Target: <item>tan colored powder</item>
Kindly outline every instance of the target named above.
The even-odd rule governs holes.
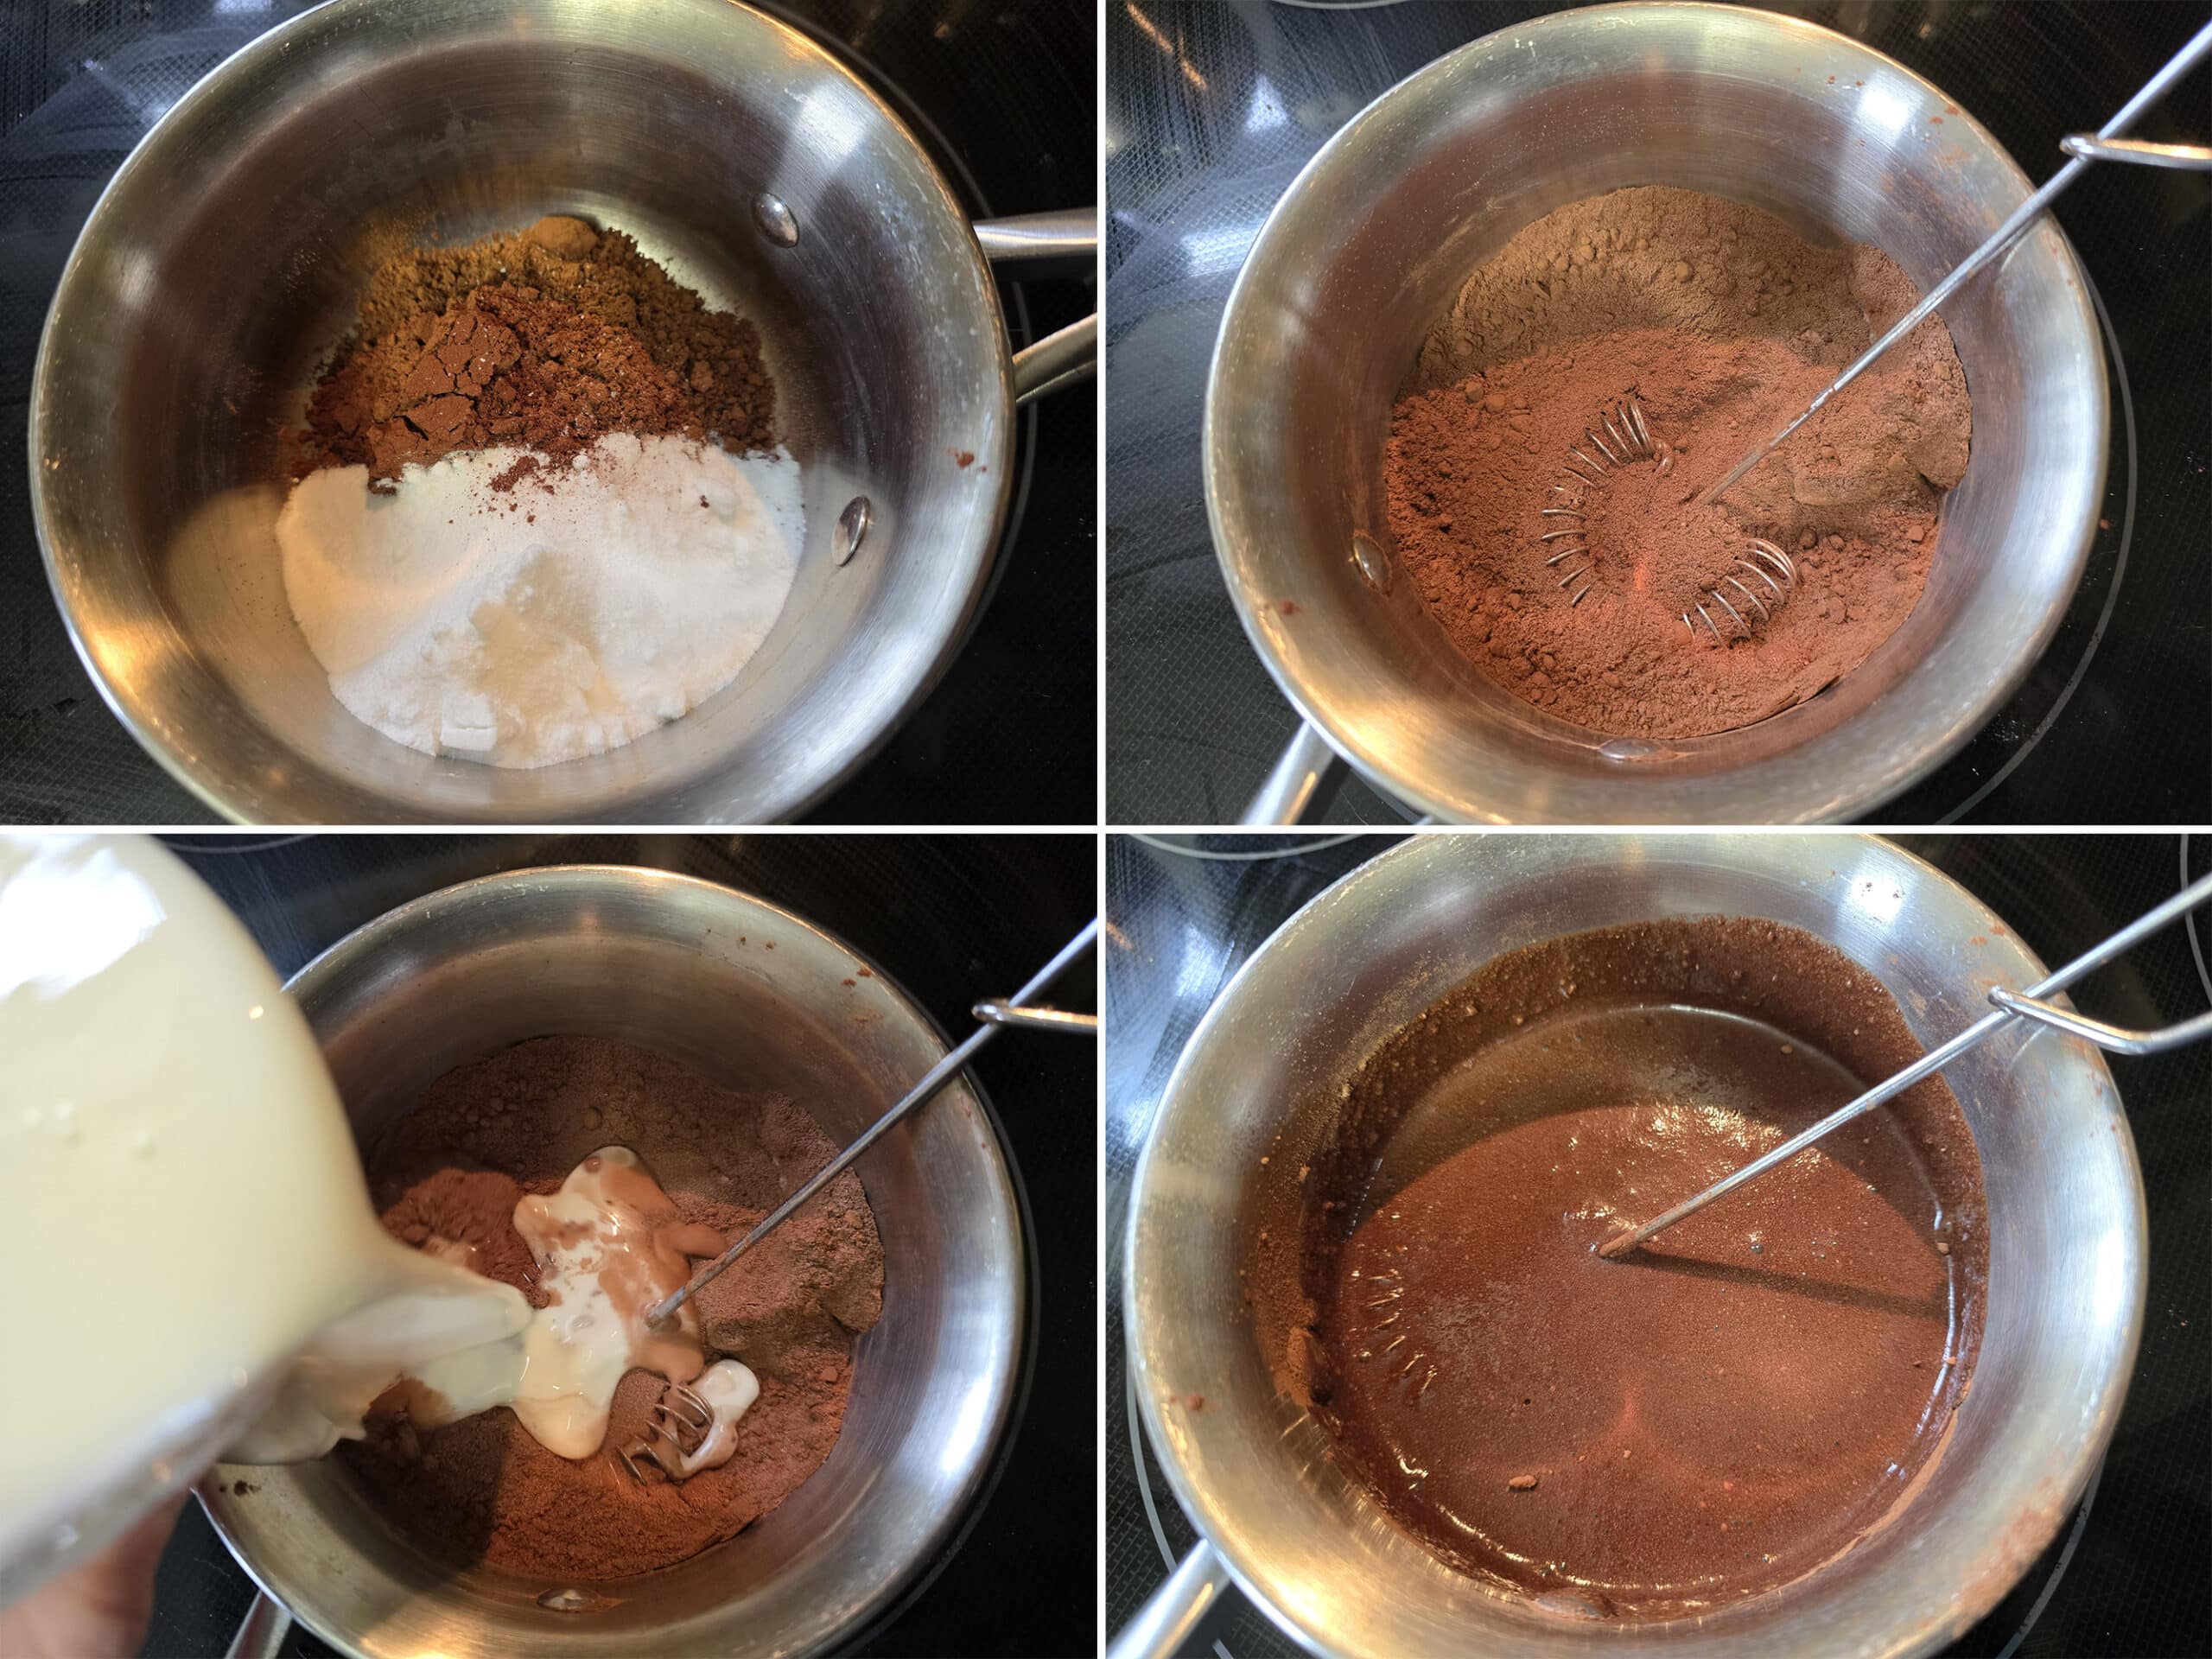
[[[1471,276],[1424,346],[1411,385],[1396,407],[1386,463],[1390,527],[1414,585],[1454,645],[1493,680],[1547,712],[1607,734],[1681,738],[1740,727],[1808,698],[1857,666],[1904,620],[1926,583],[1941,497],[1964,474],[1971,424],[1963,372],[1941,319],[1932,320],[1710,508],[1694,499],[1752,445],[1789,419],[1918,296],[1896,264],[1871,247],[1815,247],[1758,210],[1695,193],[1654,186],[1572,203],[1526,227]],[[1714,587],[1748,612],[1730,575],[1766,590],[1736,564],[1755,535],[1777,542],[1796,561],[1800,586],[1745,639],[1717,606],[1708,606],[1729,643],[1681,620]],[[1595,489],[1575,481],[1564,464],[1618,401],[1633,394],[1669,459],[1611,468]],[[1548,566],[1542,534],[1580,525],[1586,532],[1589,593],[1570,605],[1579,558]]]

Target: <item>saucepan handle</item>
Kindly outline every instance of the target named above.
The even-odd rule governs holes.
[[[292,1615],[281,1604],[265,1593],[257,1592],[254,1601],[226,1649],[226,1659],[276,1659],[293,1624]]]
[[[1210,1544],[1201,1539],[1183,1559],[1171,1576],[1114,1637],[1109,1646],[1108,1659],[1173,1659],[1230,1586],[1226,1568]]]
[[[1080,276],[1095,270],[1098,237],[1096,209],[1079,208],[982,221],[974,227],[985,255],[993,265],[1014,267],[1020,274]],[[1011,359],[1016,404],[1020,404],[1096,374],[1098,321],[1095,313],[1015,353]]]
[[[973,226],[987,258],[994,264],[1018,264],[1040,276],[1084,276],[1094,271],[1097,248],[1097,214],[1095,207],[1015,216],[978,222]]]
[[[1313,724],[1303,721],[1240,817],[1243,826],[1293,825],[1302,823],[1325,785],[1338,776],[1346,764]]]

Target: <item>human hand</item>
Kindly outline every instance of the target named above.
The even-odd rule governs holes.
[[[102,1553],[74,1567],[0,1611],[0,1654],[10,1659],[129,1659],[143,1642],[151,1611],[156,1565],[178,1518],[185,1495],[179,1494],[140,1521]]]

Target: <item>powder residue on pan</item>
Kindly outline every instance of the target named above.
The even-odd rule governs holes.
[[[1870,975],[1812,936],[1769,922],[1704,918],[1640,925],[1554,940],[1500,958],[1382,1044],[1331,1099],[1313,1102],[1274,1151],[1244,1282],[1278,1383],[1332,1436],[1335,1455],[1401,1525],[1443,1560],[1506,1592],[1622,1619],[1693,1615],[1764,1592],[1815,1570],[1889,1518],[1941,1452],[1980,1344],[1987,1248],[1977,1156],[1957,1103],[1936,1078],[1617,1263],[1599,1261],[1594,1245],[1744,1161],[1921,1052],[1892,1000]]]

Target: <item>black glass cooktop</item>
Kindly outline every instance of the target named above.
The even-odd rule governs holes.
[[[1434,57],[1492,30],[1560,7],[1489,0],[1215,4],[1141,0],[1107,8],[1108,587],[1109,822],[1128,823],[1234,823],[1296,722],[1245,637],[1217,570],[1200,485],[1199,423],[1205,373],[1223,307],[1251,239],[1300,168],[1358,109]],[[2212,210],[2207,177],[2130,168],[2093,172],[2061,199],[2056,216],[2081,257],[2106,328],[2114,428],[2104,516],[2083,583],[2053,645],[2012,702],[1933,777],[1873,815],[1881,823],[2190,823],[2212,819]],[[1948,91],[2040,181],[2060,165],[2059,137],[2101,124],[2207,20],[2202,3],[1995,3],[1993,0],[1823,0],[1777,6],[1877,47]],[[2204,143],[2212,132],[2212,73],[2201,68],[2140,124],[2137,137]],[[1353,780],[1319,815],[1336,823],[1402,823],[1409,814]]]
[[[1091,836],[207,836],[172,837],[171,844],[241,917],[281,973],[289,975],[347,932],[413,897],[492,872],[563,862],[603,861],[671,868],[755,893],[805,916],[869,954],[954,1038],[973,1028],[969,1007],[981,996],[1011,993],[1076,934],[1094,912],[1096,855]],[[972,1068],[1016,1173],[1032,1268],[1023,1389],[990,1482],[959,1537],[912,1588],[908,1599],[849,1652],[881,1656],[1072,1655],[1094,1650],[1096,1566],[1088,1493],[1095,1488],[1095,1046],[1080,1039],[1012,1032],[981,1052]],[[223,1655],[252,1600],[252,1586],[193,1503],[162,1558],[146,1655],[162,1659]],[[1085,963],[1054,991],[1057,1006],[1090,1009],[1094,980]],[[332,1650],[296,1626],[281,1651],[315,1659]]]
[[[2143,1659],[2212,1651],[2212,1217],[2203,1203],[2212,1171],[2212,1044],[2150,1058],[2110,1058],[2142,1161],[2150,1217],[2149,1285],[2142,1345],[2114,1441],[2088,1493],[2048,1550],[1992,1614],[1946,1653],[1978,1659]],[[1106,1599],[1108,1630],[1120,1629],[1194,1541],[1133,1414],[1122,1344],[1121,1264],[1135,1158],[1164,1084],[1196,1022],[1243,962],[1300,906],[1399,837],[1286,833],[1150,841],[1109,836],[1106,863],[1108,1049],[1105,1064],[1107,1187]],[[1933,836],[1898,838],[1983,899],[2048,963],[2077,955],[2212,868],[2212,836]],[[2177,925],[2069,992],[2087,1013],[2136,1027],[2164,1024],[2202,1012],[2212,995],[2212,912],[2190,932]],[[1298,1651],[1275,1626],[1233,1592],[1186,1651],[1230,1659],[1291,1659]]]
[[[40,331],[60,268],[105,183],[154,120],[202,75],[264,31],[307,7],[298,0],[12,0],[0,10],[0,822],[183,824],[209,821],[208,810],[169,779],[108,711],[73,652],[48,590],[25,495],[28,392]],[[1088,383],[1042,399],[1020,418],[1017,485],[988,606],[941,683],[868,764],[809,815],[819,823],[1096,823],[1096,392]],[[761,7],[810,30],[871,79],[928,145],[977,217],[1088,206],[1096,194],[1096,29],[1090,8],[1058,0],[766,0]],[[1017,346],[1072,321],[1095,308],[1095,283],[1086,278],[1001,285]]]

